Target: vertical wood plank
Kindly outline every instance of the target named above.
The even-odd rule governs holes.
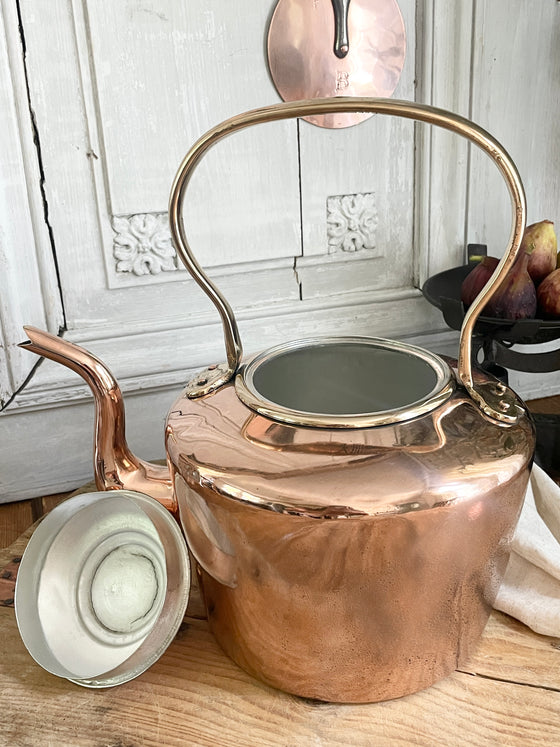
[[[466,242],[465,227],[467,203],[469,143],[459,136],[435,127],[431,128],[421,124],[418,128],[418,143],[416,185],[416,280],[420,287],[429,276],[463,263]],[[467,117],[470,113],[470,81],[473,0],[451,4],[442,0],[433,0],[418,5],[418,35],[420,39],[417,50],[417,99]]]
[[[41,515],[45,515],[61,503],[68,499],[72,492],[64,492],[45,496],[40,499],[41,511]],[[93,491],[95,490],[95,486],[90,485],[89,488]]]
[[[529,224],[547,218],[560,225],[560,182],[558,175],[560,144],[560,123],[558,100],[558,84],[560,80],[560,2],[535,3],[530,0],[513,0],[508,3],[477,0],[474,21],[472,80],[472,117],[501,141],[518,167],[526,192]],[[504,183],[494,164],[477,149],[472,149],[467,224],[469,241],[488,244],[488,253],[498,257],[502,256],[506,248],[511,226],[511,207]],[[538,374],[510,371],[510,386],[526,396],[541,397],[557,393],[560,389],[560,372]],[[545,346],[534,346],[524,351],[534,355],[558,345],[554,344]]]
[[[16,346],[24,337],[22,323],[32,323],[56,331],[62,323],[62,311],[40,190],[40,176],[27,100],[23,51],[20,39],[16,3],[2,3],[0,10],[0,110],[2,114],[2,134],[0,141],[0,408],[22,384],[35,362]]]
[[[12,544],[33,522],[32,501],[21,501],[14,503],[0,505],[0,549],[5,548]]]
[[[560,222],[560,181],[558,177],[558,155],[560,151],[560,119],[558,115],[558,82],[560,78],[560,4],[556,2],[535,3],[528,0],[513,0],[507,3],[478,0],[476,7],[473,70],[473,93],[472,116],[500,140],[517,164],[526,189],[529,223],[546,218]],[[470,189],[469,235],[476,241],[488,243],[490,253],[501,257],[506,247],[511,221],[511,210],[502,180],[493,164],[480,154],[473,152]]]

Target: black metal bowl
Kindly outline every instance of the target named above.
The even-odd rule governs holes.
[[[479,316],[474,329],[475,333],[485,337],[489,337],[503,342],[523,344],[535,344],[547,342],[560,338],[560,320],[527,319],[513,320]],[[475,264],[468,264],[439,273],[429,278],[422,288],[423,295],[430,303],[441,310],[446,324],[453,329],[460,329],[465,315],[465,310],[461,300],[461,286],[464,279],[475,266]]]

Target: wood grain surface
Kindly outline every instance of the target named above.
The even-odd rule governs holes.
[[[88,690],[51,675],[39,667],[27,653],[17,630],[13,605],[0,607],[0,745],[31,747],[124,747],[178,745],[421,745],[504,745],[521,747],[560,744],[560,640],[537,635],[505,615],[493,613],[477,651],[467,667],[422,692],[393,701],[368,705],[336,705],[309,701],[271,689],[242,671],[222,652],[210,632],[197,588],[192,591],[186,618],[175,640],[157,663],[137,679],[113,689]],[[11,559],[20,556],[31,534],[32,528],[0,555],[0,567],[4,569]]]
[[[34,521],[33,510],[33,506],[31,501],[20,502],[9,504],[0,507],[0,548],[4,548],[8,546]]]

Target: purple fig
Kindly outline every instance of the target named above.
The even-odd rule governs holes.
[[[517,259],[494,295],[483,309],[483,315],[496,318],[513,319],[533,318],[536,314],[537,306],[537,297],[535,285],[528,272],[528,264],[531,255],[527,252],[523,252]]]
[[[463,280],[461,288],[461,300],[467,309],[485,285],[492,275],[499,262],[497,258],[490,256],[485,256]]]
[[[551,273],[539,284],[537,296],[539,312],[545,317],[560,317],[560,269],[556,269]]]
[[[528,263],[528,271],[536,286],[549,274],[556,268],[557,258],[557,239],[554,228],[554,223],[549,220],[544,220],[526,227],[520,247],[520,254],[523,252],[530,252],[530,257]]]

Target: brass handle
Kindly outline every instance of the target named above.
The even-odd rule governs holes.
[[[486,303],[494,294],[516,259],[526,223],[526,204],[523,186],[515,164],[498,141],[482,128],[465,118],[445,110],[425,105],[391,99],[348,97],[337,97],[282,103],[246,112],[228,119],[210,130],[197,141],[184,158],[175,177],[170,194],[169,211],[170,231],[178,254],[188,271],[213,302],[221,316],[227,352],[227,366],[218,366],[205,383],[203,394],[212,391],[230,380],[234,375],[241,361],[242,347],[235,317],[228,303],[200,267],[193,255],[187,240],[182,219],[182,206],[185,191],[193,171],[205,153],[221,139],[247,127],[262,123],[312,115],[347,112],[368,112],[397,116],[436,125],[465,137],[478,146],[491,157],[506,182],[512,204],[512,225],[507,249],[490,280],[468,309],[461,328],[458,363],[458,375],[472,398],[487,415],[500,422],[511,423],[517,420],[516,404],[507,394],[505,388],[480,384],[474,385],[471,364],[472,333],[477,319]]]

